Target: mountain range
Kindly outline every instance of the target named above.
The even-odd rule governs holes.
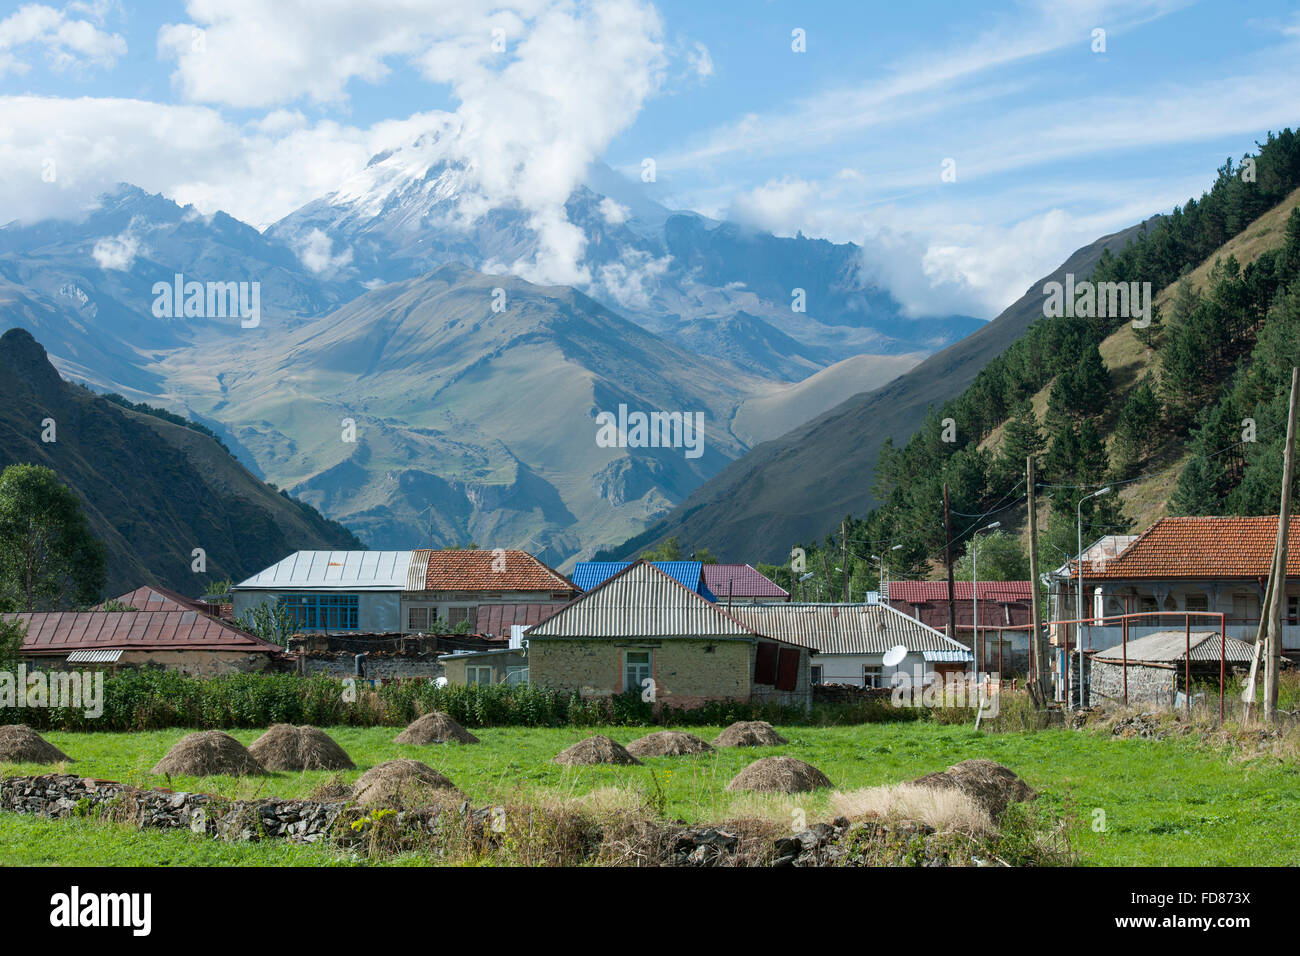
[[[560,566],[639,533],[746,451],[852,396],[883,384],[984,323],[967,316],[910,317],[887,291],[863,279],[861,248],[802,237],[787,238],[661,206],[641,187],[600,166],[570,195],[565,212],[586,239],[579,266],[591,279],[580,288],[528,282],[509,273],[540,252],[525,211],[503,206],[467,221],[459,203],[471,170],[437,158],[437,144],[421,140],[374,158],[363,173],[262,231],[221,213],[207,215],[124,183],[79,219],[9,224],[0,229],[0,324],[30,331],[66,378],[182,414],[211,428],[256,476],[274,482],[353,528],[369,546],[394,548],[475,542],[527,547]],[[635,410],[703,414],[705,453],[689,459],[678,449],[598,446],[595,416],[622,405]],[[261,314],[254,328],[242,327],[239,316],[155,315],[155,288],[180,276],[183,283],[260,283]],[[350,419],[356,440],[343,439]]]

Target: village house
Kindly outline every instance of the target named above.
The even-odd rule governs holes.
[[[500,683],[515,684],[529,683],[528,651],[521,647],[507,647],[489,650],[457,652],[440,658],[447,681],[451,685],[496,684]]]
[[[1185,628],[1185,615],[1190,612],[1193,630],[1219,629],[1219,618],[1195,617],[1195,612],[1223,613],[1226,636],[1254,643],[1276,539],[1277,516],[1247,517],[1168,517],[1158,520],[1140,535],[1105,539],[1086,550],[1083,557],[1083,614],[1077,613],[1078,561],[1072,561],[1053,572],[1053,619],[1100,618],[1130,613],[1151,615],[1129,620],[1128,637],[1130,641],[1164,630]],[[1290,531],[1283,610],[1282,646],[1284,653],[1300,652],[1300,522],[1293,518]],[[1084,651],[1115,647],[1124,635],[1121,620],[1079,627]],[[1073,646],[1075,627],[1054,628],[1053,643],[1062,648],[1067,637]]]
[[[950,673],[965,673],[973,657],[967,647],[909,616],[885,604],[787,604],[734,606],[730,615],[762,634],[819,651],[811,666],[813,684],[842,684],[873,688],[889,688],[896,673],[906,673],[913,682],[927,683]],[[899,647],[906,653],[888,664],[885,657]]]
[[[533,684],[563,692],[577,692],[588,697],[652,691],[656,704],[687,708],[725,699],[811,707],[811,649],[761,634],[653,563],[637,560],[544,621],[522,633],[528,645],[529,678]]]
[[[1027,672],[1029,663],[1029,636],[1032,626],[1033,584],[1028,581],[980,581],[974,591],[970,581],[955,581],[953,591],[954,625],[950,635],[978,653],[980,670],[1005,676]],[[947,634],[950,622],[948,581],[890,580],[880,599],[896,610],[909,615],[931,628]],[[971,625],[978,616],[978,634]]]
[[[236,673],[252,673],[281,670],[288,666],[288,659],[280,647],[268,643],[224,621],[201,612],[183,608],[156,610],[22,613],[5,616],[21,621],[27,628],[20,654],[24,659],[51,669],[98,667],[111,671],[124,667],[159,667],[196,677],[213,677]]]
[[[282,607],[288,615],[290,627],[294,632],[355,633],[429,632],[441,622],[448,629],[478,633],[480,609],[507,606],[514,608],[506,621],[499,613],[494,627],[530,619],[518,606],[538,604],[561,605],[580,593],[573,583],[524,551],[504,549],[449,549],[404,551],[299,551],[231,588],[234,615],[237,620],[260,604]]]

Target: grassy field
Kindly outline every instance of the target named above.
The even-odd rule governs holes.
[[[789,820],[800,810],[810,822],[832,816],[830,792],[786,797],[726,793],[725,784],[753,758],[786,753],[820,767],[841,791],[900,782],[972,757],[988,757],[1012,768],[1042,793],[1041,801],[1082,822],[1076,839],[1081,862],[1092,865],[1293,865],[1300,862],[1300,831],[1292,825],[1300,808],[1300,778],[1295,763],[1271,758],[1241,760],[1183,739],[1118,739],[1067,730],[995,734],[977,733],[968,727],[917,723],[829,728],[781,727],[789,745],[757,750],[730,749],[698,758],[650,758],[644,767],[562,767],[549,762],[554,754],[592,732],[603,732],[625,743],[645,732],[636,728],[562,729],[491,728],[476,730],[482,745],[403,746],[392,743],[394,728],[327,728],[359,765],[343,777],[349,782],[369,766],[399,756],[418,758],[447,775],[477,804],[540,796],[577,797],[612,787],[663,809],[664,817],[692,822],[750,816]],[[329,849],[278,844],[228,846],[187,834],[138,833],[86,821],[43,821],[0,814],[0,863],[121,863],[310,865],[346,861]],[[148,771],[184,731],[129,734],[49,733],[46,738],[79,761],[68,769],[79,774],[151,786],[168,785]],[[316,772],[252,778],[171,779],[172,789],[203,791],[241,798],[308,795],[332,775]],[[18,764],[5,773],[47,773],[50,768]],[[237,731],[234,736],[249,744],[259,731]],[[721,728],[689,728],[707,740]],[[1105,831],[1091,828],[1102,812]]]

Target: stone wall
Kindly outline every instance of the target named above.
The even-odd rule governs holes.
[[[1143,703],[1161,706],[1173,706],[1176,680],[1180,682],[1181,675],[1171,668],[1141,665],[1130,662],[1127,667],[1128,699],[1130,703]],[[1094,659],[1091,666],[1090,704],[1096,705],[1106,701],[1122,701],[1124,694],[1124,665],[1104,662]]]

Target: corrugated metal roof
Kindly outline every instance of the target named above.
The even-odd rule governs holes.
[[[402,590],[406,588],[412,551],[298,551],[237,585],[234,589],[306,589],[310,590],[331,589],[356,591],[377,590]]]
[[[784,599],[789,597],[789,593],[749,564],[704,564],[702,570],[704,583],[713,594],[721,601],[726,601],[729,596],[735,598],[755,598],[760,597]]]
[[[946,581],[928,581],[890,580],[889,585],[889,601],[900,601],[904,603],[914,604],[948,601],[948,585]],[[1032,593],[1032,584],[1028,581],[981,581],[978,585],[978,593],[980,601],[1007,602],[1029,601]],[[972,581],[954,581],[954,600],[970,602],[972,598]]]
[[[145,585],[111,599],[135,608],[138,611],[175,610],[190,610],[208,612],[210,608],[205,603],[185,596],[164,587]],[[104,603],[93,608],[102,611]]]
[[[586,593],[546,620],[525,632],[528,639],[558,637],[618,638],[638,638],[715,637],[750,638],[755,636],[752,630],[655,564],[638,561]]]
[[[123,648],[113,649],[95,649],[79,650],[69,653],[66,659],[66,663],[110,663],[118,661],[123,653]]]
[[[1143,662],[1156,663],[1182,662],[1186,656],[1188,636],[1185,630],[1168,630],[1154,633],[1128,642],[1126,651],[1128,664]],[[1216,631],[1192,631],[1190,635],[1191,660],[1195,662],[1219,662],[1221,652],[1220,633]],[[1228,636],[1222,643],[1225,660],[1235,663],[1248,663],[1253,659],[1254,645]],[[1125,649],[1121,643],[1093,654],[1094,660],[1118,663],[1124,662]]]
[[[970,651],[963,650],[922,650],[923,659],[927,662],[941,663],[970,662],[974,659]]]
[[[108,612],[43,612],[6,615],[8,619],[20,619],[27,625],[22,650],[23,654],[52,654],[75,650],[110,647],[119,648],[236,650],[279,652],[279,648],[218,619],[197,611],[166,611]]]
[[[715,593],[710,590],[703,578],[703,566],[702,562],[684,561],[657,561],[648,562],[690,590],[695,591],[711,601],[716,601]],[[572,578],[574,584],[584,591],[593,590],[602,583],[630,566],[634,562],[621,561],[617,562],[577,562]]]
[[[967,651],[966,647],[927,625],[884,604],[782,604],[733,606],[729,613],[761,634],[818,650],[823,654],[881,654],[896,646],[906,647],[911,652],[930,650]]]
[[[541,622],[564,607],[565,603],[525,603],[517,604],[479,605],[476,618],[477,633],[486,635],[503,636],[509,634],[513,625],[531,626]]]

